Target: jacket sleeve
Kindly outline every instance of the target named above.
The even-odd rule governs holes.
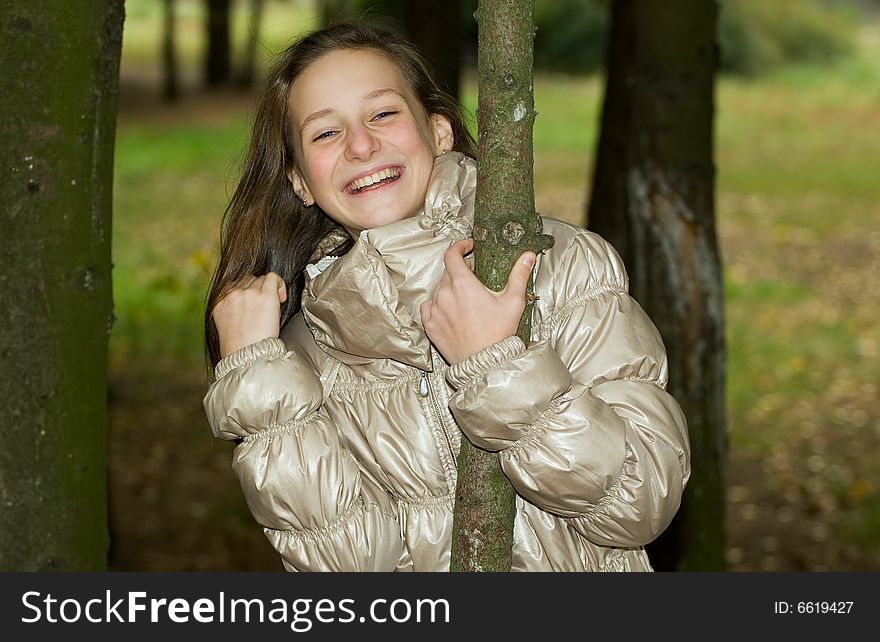
[[[681,494],[690,474],[689,449],[685,417],[677,403],[665,390],[667,371],[665,348],[657,330],[639,305],[627,293],[627,282],[623,264],[611,246],[594,234],[581,232],[552,270],[553,311],[538,330],[543,338],[526,348],[518,337],[510,337],[451,367],[446,377],[455,391],[449,405],[463,432],[477,447],[500,452],[501,466],[519,495],[542,509],[566,518],[577,532],[597,545],[621,547],[642,546],[657,537],[668,525],[680,505]]]
[[[239,442],[234,451],[233,469],[240,482],[247,503],[253,515],[283,559],[288,570],[309,571],[394,571],[403,549],[400,532],[388,495],[365,475],[341,439],[321,403],[323,390],[319,379],[303,361],[287,350],[281,338],[266,338],[224,358],[216,367],[216,378],[203,401],[214,436]]]

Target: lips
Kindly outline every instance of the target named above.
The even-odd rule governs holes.
[[[371,170],[358,176],[348,183],[344,190],[350,194],[356,194],[374,189],[386,184],[394,182],[399,179],[402,174],[403,168],[399,166],[393,165]]]

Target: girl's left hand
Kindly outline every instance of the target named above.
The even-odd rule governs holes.
[[[534,252],[525,252],[517,260],[510,272],[505,288],[499,292],[495,292],[482,284],[465,262],[464,258],[473,248],[473,238],[454,242],[444,254],[445,272],[438,285],[431,300],[423,302],[420,307],[422,322],[428,337],[447,362],[455,364],[489,346],[515,334],[525,306],[525,295],[530,275],[536,259]]]

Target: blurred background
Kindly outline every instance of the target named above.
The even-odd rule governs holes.
[[[880,571],[880,204],[880,0],[722,0],[718,37],[721,65],[716,88],[715,144],[717,225],[723,263],[726,310],[728,455],[726,564],[730,571]],[[217,249],[220,217],[235,186],[257,85],[272,57],[298,35],[339,17],[384,14],[406,22],[406,6],[416,4],[423,16],[446,5],[442,2],[332,0],[126,0],[115,167],[113,238],[115,324],[111,338],[110,386],[111,450],[111,570],[150,571],[281,570],[280,561],[249,514],[230,468],[232,445],[212,439],[201,404],[207,381],[202,350],[203,304]],[[585,226],[604,85],[602,65],[610,4],[599,0],[536,0],[535,169],[537,210]],[[448,27],[461,49],[460,100],[472,114],[476,105],[474,1],[462,0],[461,24]]]

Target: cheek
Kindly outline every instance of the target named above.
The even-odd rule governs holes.
[[[307,175],[310,189],[314,192],[322,192],[332,189],[332,174],[334,165],[334,161],[332,155],[324,152],[310,152],[304,160],[306,175]]]
[[[430,141],[427,137],[427,132],[418,127],[417,123],[411,122],[401,127],[397,137],[400,146],[406,148],[409,153],[433,158]]]

